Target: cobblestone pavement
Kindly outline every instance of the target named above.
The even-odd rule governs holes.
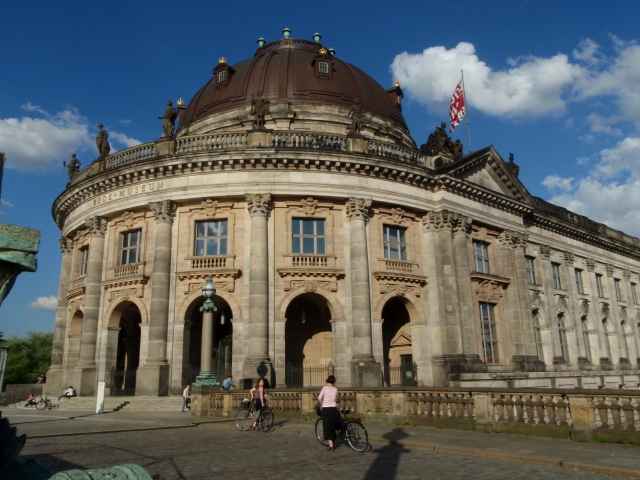
[[[133,462],[142,466],[158,479],[203,479],[223,477],[234,478],[257,475],[267,478],[314,478],[385,479],[437,478],[512,479],[521,478],[525,479],[549,478],[580,479],[615,478],[564,469],[430,452],[391,445],[373,445],[369,451],[357,454],[345,445],[339,445],[335,452],[327,452],[311,434],[243,432],[230,428],[217,428],[212,425],[193,427],[158,430],[29,439],[21,455],[22,459],[32,458],[52,472],[74,468],[101,467]]]

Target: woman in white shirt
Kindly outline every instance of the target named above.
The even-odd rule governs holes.
[[[336,378],[331,374],[326,380],[327,385],[323,387],[319,395],[318,400],[322,410],[323,428],[324,439],[329,443],[328,451],[334,451],[334,444],[336,437],[336,430],[343,430],[343,421],[336,402],[338,390],[335,386]]]

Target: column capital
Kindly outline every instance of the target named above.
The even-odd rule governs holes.
[[[271,194],[254,194],[246,195],[247,206],[250,216],[254,217],[258,216],[267,217],[271,210]]]
[[[149,208],[154,212],[156,219],[156,223],[167,223],[172,224],[174,220],[177,207],[176,203],[170,200],[163,200],[165,201],[151,202],[149,204]]]
[[[357,220],[364,220],[366,221],[369,216],[369,208],[371,207],[372,201],[368,199],[358,198],[353,197],[348,199],[345,205],[346,209],[346,214],[349,221]]]
[[[538,249],[542,258],[546,260],[549,260],[551,255],[551,247],[548,245],[539,245]]]
[[[594,272],[595,270],[596,263],[594,259],[590,258],[585,258],[584,261],[588,271],[590,272]]]
[[[95,216],[85,220],[85,224],[88,228],[91,236],[104,237],[106,233],[107,227],[107,221],[104,217]]]
[[[74,241],[73,240],[63,236],[59,239],[60,248],[63,255],[72,253]]]
[[[513,250],[526,247],[528,242],[528,234],[523,233],[511,230],[505,230],[500,233],[497,239],[497,244],[499,248],[504,249],[511,249]]]
[[[613,277],[615,268],[612,264],[605,264],[605,270],[607,277]]]
[[[575,257],[574,253],[566,251],[565,253],[564,251],[564,262],[566,266],[573,266],[575,261]]]
[[[426,231],[451,231],[454,235],[461,234],[467,235],[470,229],[472,220],[468,217],[459,213],[445,209],[441,211],[429,211],[423,216],[422,221]]]

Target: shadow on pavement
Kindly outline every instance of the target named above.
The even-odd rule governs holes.
[[[377,455],[375,459],[363,477],[365,479],[376,478],[380,478],[381,474],[386,478],[395,478],[400,460],[400,455],[404,453],[409,453],[409,450],[395,443],[402,440],[410,436],[401,428],[396,428],[393,430],[383,435],[383,438],[390,441],[390,444],[374,451]]]
[[[43,423],[59,421],[73,420],[76,419],[90,417],[96,417],[110,413],[116,413],[114,412],[105,412],[101,414],[94,413],[83,415],[77,415],[61,418],[50,419],[33,421],[11,422],[12,425],[23,425]]]
[[[58,472],[73,469],[79,469],[83,470],[87,467],[71,462],[67,461],[50,454],[36,454],[32,455],[20,455],[19,460],[22,464],[29,460],[33,460],[52,475]]]

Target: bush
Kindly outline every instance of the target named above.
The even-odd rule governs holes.
[[[53,332],[29,332],[26,337],[19,337],[13,336],[8,338],[4,344],[9,347],[5,376],[5,384],[22,384],[35,383],[38,376],[46,372],[50,366],[53,338]]]

